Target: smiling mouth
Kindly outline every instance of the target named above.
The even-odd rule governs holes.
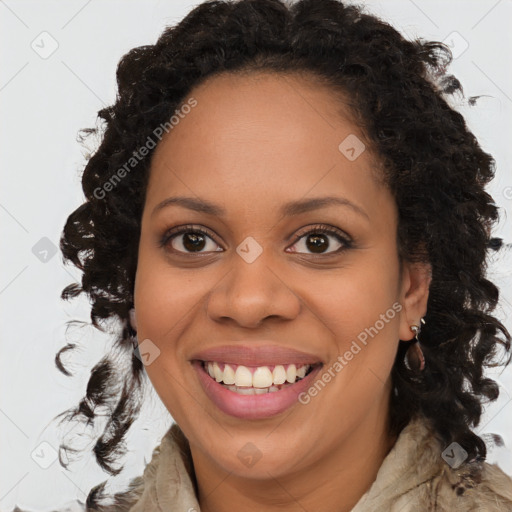
[[[241,395],[258,395],[276,392],[291,386],[304,378],[312,372],[321,363],[315,364],[292,364],[261,366],[250,366],[222,363],[214,361],[200,361],[203,369],[210,378],[228,390]]]

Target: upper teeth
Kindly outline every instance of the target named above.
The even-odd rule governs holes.
[[[285,384],[285,382],[294,383],[298,377],[299,379],[304,377],[311,365],[302,365],[298,367],[294,364],[285,365],[276,365],[272,369],[267,366],[253,367],[251,368],[241,365],[220,364],[216,362],[207,362],[205,365],[209,375],[217,381],[229,385],[235,385],[238,387],[243,387],[266,388],[275,385]]]

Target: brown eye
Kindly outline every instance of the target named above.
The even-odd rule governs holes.
[[[308,231],[297,236],[293,246],[302,245],[302,250],[292,249],[292,252],[323,256],[322,255],[338,254],[351,247],[352,241],[339,230],[328,226],[321,225],[308,230]],[[162,238],[160,242],[160,247],[168,247],[170,251],[181,254],[198,254],[222,251],[209,232],[201,228],[192,226],[182,226],[168,231]]]
[[[339,231],[330,227],[326,227],[319,226],[297,236],[294,246],[298,245],[305,250],[305,253],[320,255],[328,255],[341,252],[351,246],[350,240]],[[304,252],[300,250],[294,249],[293,252],[302,253]],[[329,249],[335,249],[328,252]]]
[[[166,233],[161,241],[161,246],[170,246],[172,251],[185,254],[189,253],[216,252],[215,246],[217,245],[207,231],[200,228],[188,227],[186,226]]]

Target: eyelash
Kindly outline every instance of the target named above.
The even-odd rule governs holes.
[[[353,247],[352,241],[339,230],[327,225],[319,224],[309,229],[305,232],[298,234],[293,241],[292,246],[296,244],[301,239],[311,234],[327,234],[333,236],[343,246],[334,251],[324,254],[304,253],[294,253],[297,254],[315,257],[327,257],[339,254]],[[164,234],[159,243],[160,248],[165,248],[169,242],[179,235],[187,233],[201,234],[206,236],[214,241],[218,245],[215,241],[210,232],[200,227],[196,227],[193,225],[188,225],[169,230]],[[193,255],[208,254],[199,252],[185,252],[173,250],[176,253],[182,255]]]

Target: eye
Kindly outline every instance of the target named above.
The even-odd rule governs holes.
[[[293,245],[301,245],[307,250],[311,250],[313,255],[325,255],[338,254],[347,249],[350,248],[352,243],[348,236],[338,229],[324,225],[317,225],[305,232],[298,234]],[[334,246],[334,250],[330,252],[324,252],[331,247],[331,243],[329,240],[330,236],[335,239]],[[291,252],[299,252],[301,251],[294,250]]]
[[[207,240],[213,241],[213,245],[217,245],[213,240],[208,231],[201,228],[188,225],[175,228],[165,233],[160,242],[160,246],[163,247],[170,245],[173,251],[176,252],[186,254],[206,252],[219,252],[211,247],[208,248]],[[203,251],[206,246],[207,250]]]
[[[191,225],[187,225],[174,228],[166,232],[160,241],[160,246],[163,247],[171,246],[171,251],[183,254],[199,254],[203,252],[218,252],[224,249],[214,249],[218,245],[213,239],[212,235],[205,229]],[[317,225],[304,232],[299,233],[295,238],[294,245],[300,245],[298,242],[302,243],[306,249],[312,251],[310,254],[322,256],[322,255],[337,254],[351,247],[352,243],[349,237],[340,230],[326,225]],[[325,252],[333,244],[328,240],[333,237],[335,241],[334,251]],[[291,252],[301,252],[295,249]],[[208,240],[212,243],[209,248]]]

